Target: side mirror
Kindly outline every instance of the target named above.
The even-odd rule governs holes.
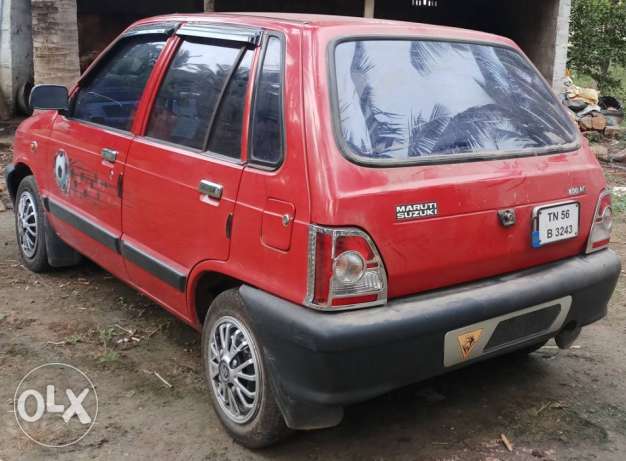
[[[69,102],[68,91],[66,87],[58,85],[37,85],[32,90],[30,96],[30,105],[32,109],[53,110],[67,110],[69,106]]]

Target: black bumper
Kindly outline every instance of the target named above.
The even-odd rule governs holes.
[[[444,363],[444,336],[449,331],[570,295],[571,306],[563,325],[585,326],[604,317],[621,270],[620,260],[612,250],[604,250],[594,254],[577,257],[515,273],[465,285],[392,301],[383,307],[345,312],[323,313],[299,306],[248,286],[242,286],[240,292],[256,332],[260,337],[280,407],[290,427],[300,429],[328,427],[338,424],[343,416],[343,406],[365,400],[399,387],[438,375],[457,367],[445,368]],[[551,332],[481,356],[478,360],[509,352],[549,338],[559,332]],[[476,362],[468,359],[464,364]]]

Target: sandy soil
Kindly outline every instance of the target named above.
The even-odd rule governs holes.
[[[201,374],[198,337],[195,332],[90,262],[75,268],[38,276],[24,269],[18,261],[12,212],[0,212],[0,417],[0,460],[146,459],[195,460],[211,459],[318,460],[340,459],[363,460],[540,460],[622,460],[626,458],[626,285],[622,277],[606,319],[585,329],[573,349],[560,352],[552,343],[525,359],[500,358],[394,392],[375,400],[349,408],[342,426],[328,430],[298,434],[277,447],[255,452],[236,446],[223,432],[208,400]],[[62,449],[45,449],[33,443],[20,432],[13,415],[13,396],[18,382],[29,370],[43,363],[59,361],[71,364],[86,372],[96,385],[100,404],[96,426],[81,443]],[[613,248],[626,257],[626,219],[621,215],[616,226]],[[612,169],[609,176],[612,183],[626,185],[626,171]],[[513,452],[508,452],[499,439],[504,433],[513,444]],[[0,161],[7,161],[6,145],[0,140]],[[174,387],[169,388],[154,375],[155,370]],[[139,341],[129,340],[129,330]]]

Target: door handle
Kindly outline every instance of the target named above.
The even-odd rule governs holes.
[[[109,148],[103,148],[101,151],[101,155],[103,159],[109,162],[114,163],[116,161],[118,153],[117,151]]]
[[[216,200],[220,200],[222,196],[223,186],[219,184],[204,179],[199,182],[198,190],[200,193]]]

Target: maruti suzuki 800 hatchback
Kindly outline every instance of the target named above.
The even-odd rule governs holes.
[[[603,317],[620,272],[620,261],[608,247],[612,222],[610,198],[600,166],[548,85],[516,45],[507,39],[477,32],[409,23],[339,17],[254,14],[173,15],[143,20],[129,27],[90,67],[73,89],[44,85],[35,87],[30,100],[37,113],[20,126],[6,180],[15,204],[19,251],[26,267],[36,272],[77,263],[83,254],[202,332],[202,358],[211,401],[228,433],[248,447],[266,446],[293,430],[331,427],[340,423],[345,406],[465,365],[513,351],[530,352],[555,336],[558,346],[569,347],[583,327]]]

